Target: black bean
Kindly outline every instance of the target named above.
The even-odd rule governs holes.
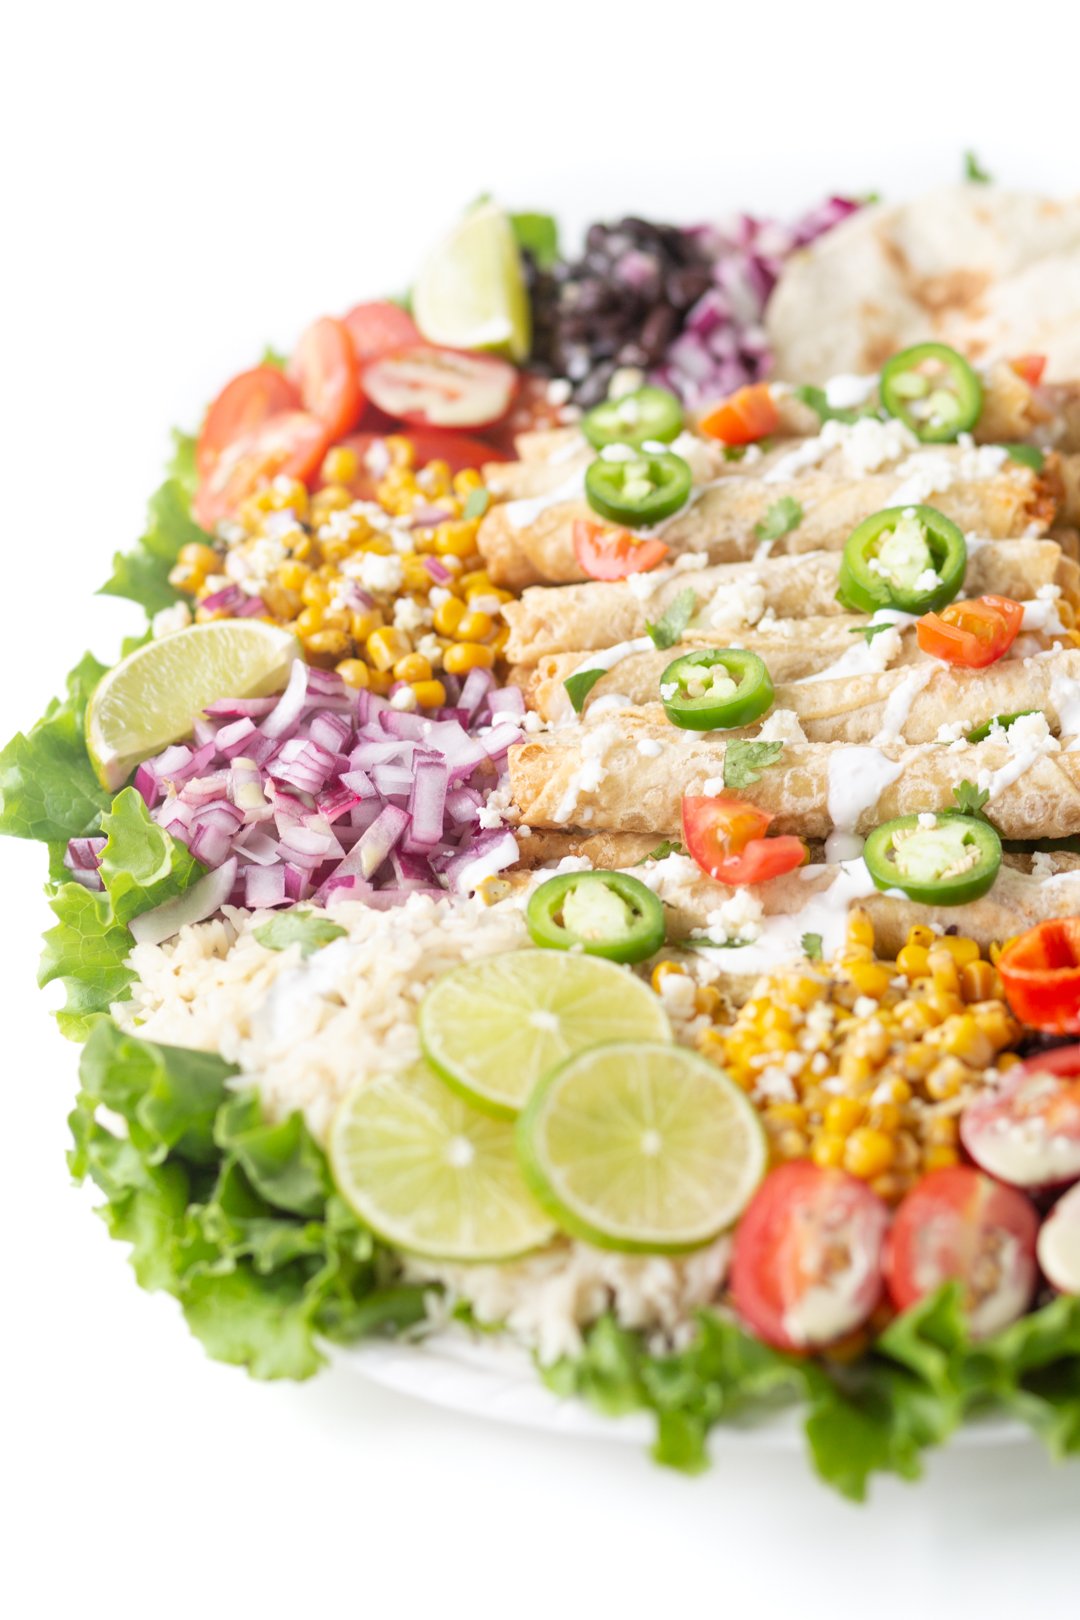
[[[648,363],[656,363],[661,359],[669,343],[678,329],[679,318],[675,310],[667,305],[657,305],[642,324],[640,334],[640,344],[647,357]]]

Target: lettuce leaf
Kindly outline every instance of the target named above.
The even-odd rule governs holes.
[[[132,1245],[131,1261],[141,1285],[173,1293],[208,1354],[265,1378],[310,1376],[323,1362],[320,1339],[349,1342],[374,1331],[399,1331],[424,1319],[423,1289],[399,1284],[395,1263],[334,1193],[324,1156],[298,1113],[282,1121],[267,1121],[255,1094],[231,1090],[235,1068],[214,1054],[145,1042],[103,1020],[94,1028],[83,1052],[78,1100],[70,1121],[74,1143],[69,1162],[78,1181],[89,1176],[105,1195],[101,1212],[112,1235]]]
[[[26,734],[18,733],[0,753],[0,833],[63,845],[71,838],[94,833],[100,816],[110,803],[110,793],[99,784],[87,757],[84,738],[84,714],[91,693],[108,668],[87,652],[66,678],[67,697],[53,700],[40,720]]]
[[[182,595],[169,582],[168,576],[182,547],[191,542],[210,544],[213,538],[198,525],[190,515],[191,492],[194,474],[194,453],[188,450],[186,441],[179,441],[174,465],[179,476],[170,476],[150,499],[147,529],[133,550],[114,554],[112,575],[98,593],[134,600],[143,607],[148,617],[180,600]]]

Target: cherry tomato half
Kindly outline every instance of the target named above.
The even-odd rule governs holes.
[[[747,801],[725,796],[686,795],[682,801],[682,821],[684,841],[689,854],[706,874],[729,886],[744,886],[764,882],[796,869],[805,863],[809,852],[802,840],[792,836],[768,838],[764,836],[773,817]]]
[[[626,529],[609,527],[584,519],[577,519],[573,527],[573,547],[578,564],[588,577],[596,580],[611,581],[622,579],[637,573],[648,572],[663,562],[669,551],[667,544],[659,539],[639,539]]]
[[[784,1351],[808,1353],[834,1343],[864,1325],[876,1308],[883,1292],[881,1262],[889,1215],[888,1207],[861,1181],[839,1169],[827,1169],[805,1160],[783,1164],[767,1176],[736,1227],[731,1275],[731,1291],[735,1308],[751,1329],[765,1342]]]
[[[917,642],[921,650],[931,656],[967,668],[984,668],[999,659],[1011,646],[1020,630],[1024,615],[1023,605],[1005,597],[988,595],[979,598],[955,601],[938,612],[931,612],[920,618],[916,627]]]
[[[319,469],[331,439],[323,422],[306,412],[290,411],[269,418],[250,433],[232,443],[221,453],[206,479],[200,483],[194,502],[194,514],[200,525],[209,530],[234,512],[239,503],[261,485],[280,475],[308,482]]]
[[[363,388],[373,403],[390,415],[420,427],[473,428],[487,426],[501,420],[509,411],[519,386],[516,368],[498,358],[427,345],[413,345],[379,356],[362,367]]]
[[[218,395],[208,409],[199,437],[196,450],[196,465],[200,479],[207,478],[222,451],[237,440],[252,432],[272,415],[301,408],[299,391],[278,368],[266,365],[261,365],[235,376]]]
[[[753,443],[774,432],[781,421],[769,384],[753,384],[741,388],[701,418],[698,425],[699,433],[735,446]]]
[[[1056,1034],[1080,1034],[1080,917],[1048,920],[1012,940],[1002,953],[997,964],[1009,1005],[1017,1018],[1037,1029]]]
[[[348,433],[358,422],[364,403],[358,380],[357,360],[349,332],[342,322],[330,317],[323,317],[311,324],[299,339],[289,363],[287,375],[299,390],[304,408],[323,422],[334,439]]]
[[[1041,1053],[1009,1071],[1001,1087],[980,1092],[961,1116],[960,1133],[965,1149],[981,1168],[1004,1183],[1025,1188],[1045,1188],[1080,1180],[1080,1046],[1073,1045]]]
[[[1003,1185],[971,1167],[957,1166],[929,1172],[904,1199],[895,1215],[885,1250],[885,1277],[892,1301],[902,1311],[950,1281],[960,1282],[973,1337],[989,1337],[1019,1318],[1029,1307],[1037,1284],[1036,1244],[1039,1221],[1034,1205],[1020,1191]]]
[[[421,335],[408,311],[387,300],[356,304],[343,318],[343,323],[348,330],[357,360],[361,365],[381,355],[422,341]]]

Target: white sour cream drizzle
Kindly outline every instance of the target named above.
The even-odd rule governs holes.
[[[899,631],[904,627],[917,621],[916,616],[893,609],[876,610],[870,621],[870,626],[885,625],[891,627],[869,637],[852,633],[852,644],[839,658],[825,668],[791,683],[801,685],[826,680],[882,673],[899,653],[901,646]]]
[[[1058,716],[1059,730],[1062,736],[1080,737],[1080,680],[1060,672],[1056,672],[1051,675],[1050,690],[1050,701]]]
[[[908,719],[915,697],[927,686],[936,671],[932,662],[924,665],[916,665],[899,680],[887,699],[880,729],[872,742],[878,747],[903,740],[903,729]]]
[[[845,942],[849,907],[876,891],[863,859],[838,864],[831,883],[813,896],[795,913],[766,915],[761,918],[759,937],[749,945],[706,947],[708,957],[722,963],[724,972],[752,975],[768,972],[803,955],[802,938],[805,933],[820,934],[824,958],[830,958]],[[817,880],[826,869],[820,865],[802,867],[800,877],[804,880]]]
[[[863,840],[856,833],[859,817],[879,800],[882,792],[901,774],[902,765],[890,760],[875,746],[851,746],[839,748],[830,754],[827,771],[828,786],[827,807],[833,830],[826,839],[825,852],[830,861],[850,859],[861,852]]]
[[[640,652],[651,650],[654,645],[650,637],[644,636],[617,643],[607,649],[591,652],[588,656],[572,673],[568,680],[593,671],[607,672],[626,658]]]

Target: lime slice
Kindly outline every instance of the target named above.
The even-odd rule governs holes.
[[[552,950],[525,950],[482,959],[451,971],[433,985],[420,1006],[419,1029],[424,1052],[434,1069],[472,1104],[500,1118],[511,1118],[525,1105],[537,1082],[557,1064],[584,1048],[622,1037],[653,1042],[671,1040],[670,1027],[659,998],[627,968],[595,957]]]
[[[105,788],[119,789],[142,760],[190,734],[194,718],[210,703],[218,699],[263,696],[283,689],[292,663],[302,652],[293,634],[255,619],[230,619],[196,625],[143,645],[107,673],[93,692],[86,714],[87,750],[95,771]]]
[[[519,1155],[527,1184],[563,1230],[600,1247],[637,1252],[677,1252],[705,1244],[731,1225],[746,1205],[766,1169],[767,1152],[763,1129],[749,1100],[718,1068],[693,1052],[676,1046],[620,1041],[577,1054],[544,1079],[516,1125]]]
[[[531,345],[530,309],[519,250],[507,216],[493,203],[483,203],[468,213],[428,259],[413,289],[413,314],[420,331],[430,342],[455,348],[491,350],[520,362],[528,357]]]
[[[338,1190],[353,1210],[376,1234],[399,1248],[432,1258],[468,1262],[505,1260],[539,1247],[552,1238],[553,1226],[528,1192],[516,1159],[512,1126],[479,1113],[457,1097],[421,1062],[400,1075],[384,1076],[360,1086],[345,1099],[332,1122],[329,1143],[330,1166]]]

